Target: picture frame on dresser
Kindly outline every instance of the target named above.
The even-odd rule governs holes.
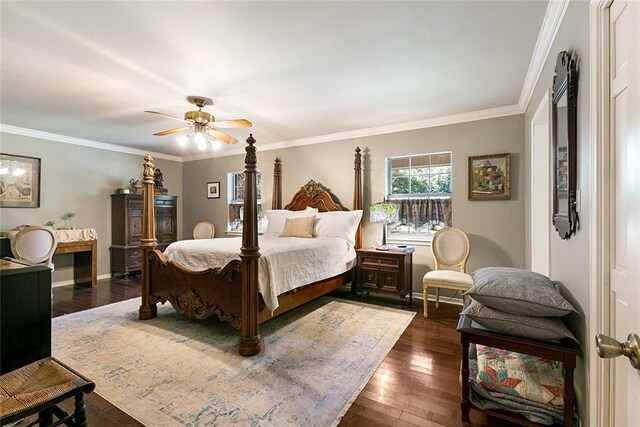
[[[40,193],[41,159],[33,157],[0,153],[0,208],[36,208],[40,207]]]

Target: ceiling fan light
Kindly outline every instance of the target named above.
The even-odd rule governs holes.
[[[179,144],[184,147],[188,143],[190,138],[189,137],[188,135],[182,135],[176,138],[176,139]]]
[[[196,132],[194,138],[194,142],[198,144],[198,147],[202,146],[200,145],[205,145],[206,141],[206,139],[202,132]]]

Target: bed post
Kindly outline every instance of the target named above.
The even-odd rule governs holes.
[[[143,204],[141,237],[139,246],[142,250],[142,262],[141,305],[139,309],[139,320],[146,320],[157,317],[157,304],[151,304],[149,299],[150,293],[150,283],[149,254],[157,247],[157,241],[155,237],[154,206],[154,167],[153,160],[150,154],[147,154],[144,159],[143,180]]]
[[[258,354],[261,350],[258,314],[259,305],[258,284],[258,260],[260,256],[258,244],[257,216],[256,157],[255,140],[250,133],[247,143],[245,161],[245,190],[242,245],[240,255],[242,266],[241,313],[241,335],[239,345],[239,353],[244,356],[252,356]]]
[[[362,178],[362,170],[361,151],[359,147],[356,147],[355,151],[354,168],[355,172],[354,183],[354,187],[353,210],[363,210],[363,201]],[[357,249],[362,247],[362,227],[360,223],[359,225],[356,234],[355,248]]]
[[[282,209],[281,183],[282,167],[280,158],[276,158],[274,163],[273,184],[272,209]]]

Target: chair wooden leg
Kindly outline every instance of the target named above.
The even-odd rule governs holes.
[[[87,419],[86,408],[84,400],[84,393],[80,393],[75,396],[75,401],[74,406],[75,410],[74,415],[75,426],[79,427],[83,427],[87,426]]]
[[[439,308],[439,300],[440,288],[438,287],[436,287],[436,305],[435,303],[436,308]]]
[[[424,286],[423,289],[423,314],[424,318],[428,318],[428,297],[427,286]]]

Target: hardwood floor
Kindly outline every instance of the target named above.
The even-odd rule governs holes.
[[[372,295],[364,298],[363,302],[417,311],[417,314],[352,405],[342,420],[339,426],[485,426],[498,427],[513,426],[507,422],[485,416],[475,411],[471,411],[471,423],[463,424],[460,419],[460,399],[461,387],[459,381],[460,357],[460,344],[459,335],[455,330],[460,306],[442,303],[437,311],[431,305],[429,319],[422,318],[420,301],[415,301],[412,308],[403,307],[397,300],[382,296]],[[100,280],[96,288],[69,286],[54,288],[52,316],[55,317],[140,296],[139,277]],[[88,421],[91,426],[141,426],[138,422],[94,392],[87,396]],[[337,290],[332,296],[348,299],[356,298],[348,290]]]

